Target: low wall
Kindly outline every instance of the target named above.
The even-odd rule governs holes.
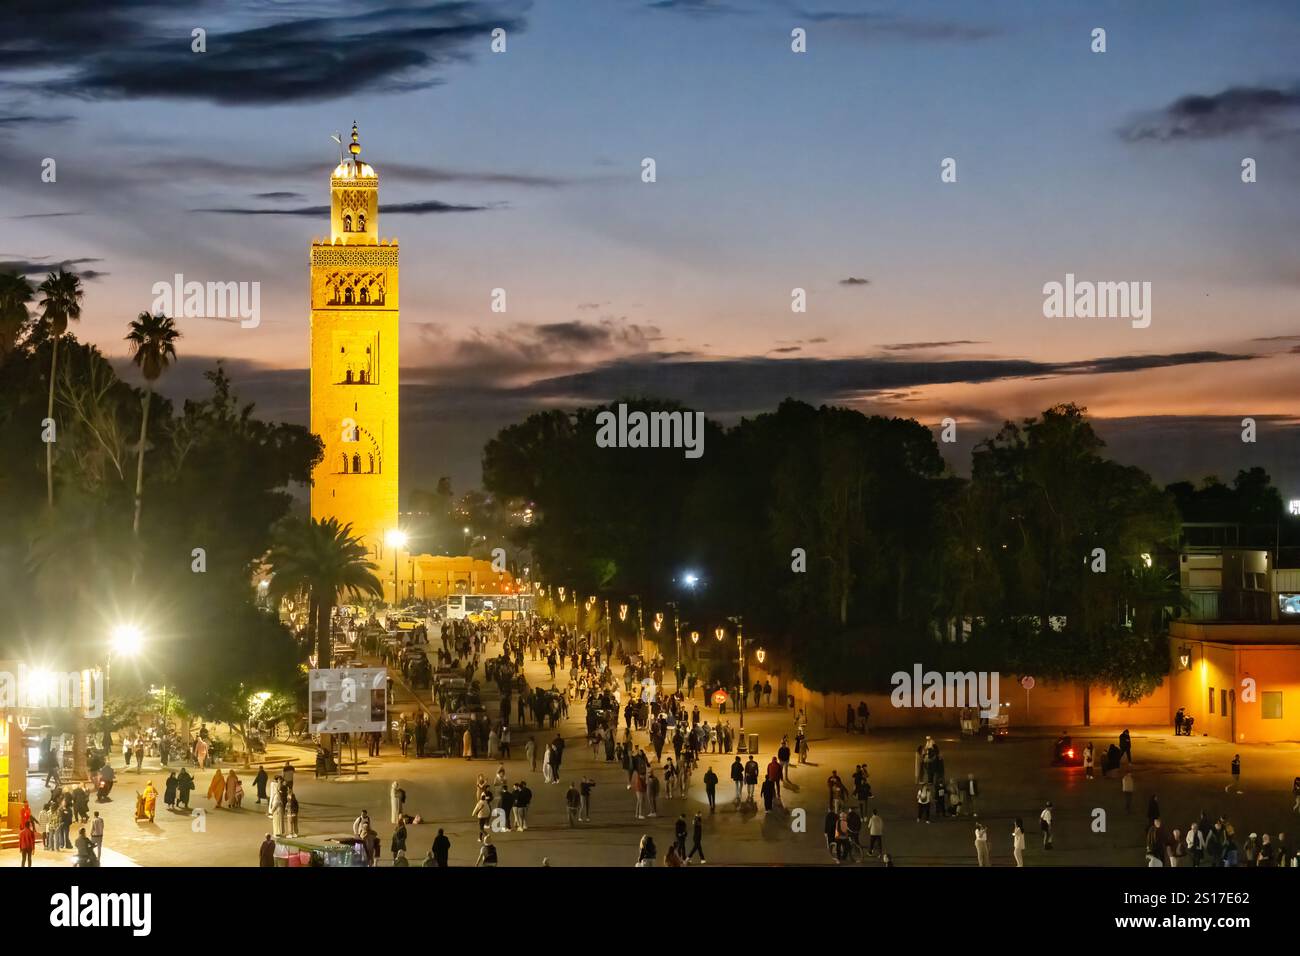
[[[795,696],[796,706],[805,708],[809,727],[815,729],[845,728],[847,708],[864,700],[870,711],[870,726],[893,728],[926,727],[959,728],[958,708],[895,708],[888,694],[825,694],[811,690],[795,678],[787,682],[788,691]],[[1063,728],[1084,725],[1084,686],[1074,682],[1036,679],[1034,689],[1026,691],[1020,686],[1018,675],[1002,675],[999,682],[1000,695],[1009,712],[1011,728]],[[1089,694],[1090,726],[1157,726],[1171,722],[1169,682],[1165,681],[1150,695],[1133,705],[1123,704],[1108,690],[1093,685]]]

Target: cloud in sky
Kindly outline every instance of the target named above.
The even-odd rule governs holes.
[[[329,217],[331,208],[326,205],[316,206],[280,208],[274,207],[225,207],[192,209],[191,212],[230,215],[253,216],[276,216]],[[417,202],[383,203],[378,210],[383,214],[427,214],[484,211],[498,206],[453,204],[435,200],[415,201]]]
[[[73,0],[55,5],[38,0],[10,0],[0,11],[0,72],[50,71],[53,75],[10,81],[17,88],[91,100],[152,98],[200,100],[224,104],[272,105],[353,97],[360,93],[416,89],[439,83],[438,70],[484,49],[491,30],[500,27],[515,35],[526,28],[524,0],[441,2],[434,0],[321,0],[309,7],[281,3],[260,8],[233,6],[217,7],[194,0]],[[206,31],[207,53],[192,52],[191,30],[201,24]]]
[[[842,286],[862,286],[870,284],[870,280],[865,278],[850,276],[839,280],[839,284]]]
[[[889,344],[880,347],[887,351],[902,351],[921,350],[966,345],[988,344],[984,342],[975,340],[951,340],[949,341],[917,342]]]
[[[1212,95],[1193,94],[1179,98],[1159,111],[1136,118],[1119,130],[1121,137],[1131,142],[1162,142],[1217,139],[1242,134],[1269,136],[1294,135],[1300,132],[1300,86],[1291,88],[1253,86],[1249,87],[1231,87]]]
[[[87,257],[55,260],[48,257],[26,258],[5,258],[0,255],[0,272],[14,272],[20,275],[43,277],[47,274],[62,268],[71,270],[85,264],[101,262],[101,258]],[[76,268],[77,274],[84,280],[90,280],[108,274],[94,269]]]

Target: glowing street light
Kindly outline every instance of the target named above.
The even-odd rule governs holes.
[[[629,608],[628,603],[620,603],[619,608],[619,618],[620,622],[626,621]]]
[[[764,663],[766,655],[765,649],[761,647],[758,647],[755,652],[756,660],[760,665]]]
[[[110,645],[113,654],[125,657],[133,657],[140,653],[143,645],[143,633],[138,626],[131,624],[120,624],[113,628],[110,638]]]
[[[399,583],[399,551],[406,547],[408,540],[407,533],[399,529],[391,529],[385,533],[385,543],[393,550],[394,570],[394,583],[393,606],[395,609],[398,605]]]

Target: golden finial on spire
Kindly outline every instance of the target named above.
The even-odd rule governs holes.
[[[359,142],[358,126],[354,120],[351,137],[351,143],[349,147],[350,152],[354,158],[359,156],[361,149]]]

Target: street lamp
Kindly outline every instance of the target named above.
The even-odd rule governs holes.
[[[682,672],[681,655],[681,642],[679,612],[678,602],[672,601],[667,603],[674,613],[675,659],[674,667],[675,685],[675,692],[680,690]],[[694,575],[688,575],[693,579]]]
[[[394,610],[398,604],[399,582],[399,551],[406,546],[408,538],[407,534],[399,529],[392,529],[385,534],[385,543],[393,549],[394,571],[394,581],[393,604]]]
[[[736,631],[738,662],[738,698],[739,730],[743,735],[744,729],[744,703],[746,694],[744,642],[742,627],[742,619],[738,616],[728,619],[736,625]],[[715,629],[715,636],[720,642],[724,639],[726,632],[724,627],[720,626]]]
[[[126,623],[115,625],[110,633],[109,650],[106,658],[104,695],[107,699],[111,675],[111,664],[114,656],[127,657],[134,657],[139,654],[143,646],[143,632],[137,625]]]
[[[755,652],[756,660],[760,665],[764,663],[766,655],[765,649],[761,647],[758,647]]]

